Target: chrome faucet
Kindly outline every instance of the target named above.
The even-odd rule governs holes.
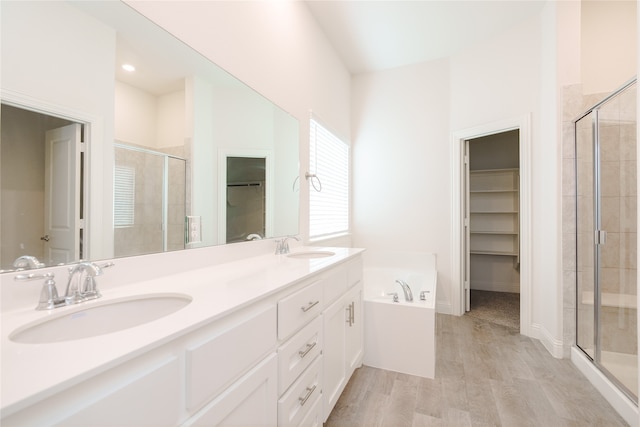
[[[261,240],[263,237],[258,233],[250,233],[246,238],[247,241]]]
[[[35,256],[24,255],[17,258],[13,263],[13,267],[19,270],[41,268],[45,267],[45,264],[39,261]]]
[[[49,272],[42,272],[26,274],[18,274],[13,279],[17,281],[30,281],[44,279],[45,281],[36,310],[46,310],[68,305],[70,305],[97,298],[101,296],[97,288],[95,277],[102,274],[102,269],[110,267],[115,264],[111,262],[99,266],[91,262],[81,262],[69,268],[69,277],[65,294],[63,297],[59,297],[53,273]],[[81,281],[84,272],[86,273],[84,282]]]
[[[405,299],[408,302],[413,302],[413,295],[411,290],[409,286],[405,281],[399,279],[395,281],[402,287],[404,293]]]
[[[288,243],[288,239],[291,238],[295,239],[296,241],[300,241],[300,239],[296,236],[286,236],[281,239],[277,240],[276,241],[276,247],[275,254],[288,254],[290,251]]]
[[[90,299],[98,298],[101,296],[97,288],[94,278],[102,274],[102,268],[91,262],[81,262],[69,268],[69,275],[65,295],[65,300],[66,304],[75,304]],[[81,282],[82,273],[86,273],[85,281]]]

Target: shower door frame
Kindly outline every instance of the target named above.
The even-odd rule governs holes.
[[[627,388],[602,362],[601,354],[602,350],[601,317],[601,266],[602,262],[601,249],[606,242],[606,230],[602,230],[602,212],[601,201],[602,195],[601,178],[600,116],[600,109],[611,100],[635,84],[637,79],[633,78],[609,95],[573,120],[574,132],[575,156],[574,160],[575,184],[577,189],[579,176],[578,149],[578,122],[586,118],[591,114],[591,124],[592,134],[591,147],[593,156],[591,169],[593,174],[593,243],[594,247],[593,262],[593,291],[594,295],[593,300],[594,307],[593,312],[593,358],[578,340],[581,328],[579,318],[580,312],[578,308],[582,299],[580,294],[578,269],[580,268],[579,259],[580,248],[577,236],[580,235],[578,212],[579,212],[578,195],[576,190],[575,208],[576,212],[576,240],[575,244],[576,258],[575,300],[576,304],[575,317],[575,345],[597,368],[608,380],[615,384],[622,393],[637,405],[638,397],[633,395]]]

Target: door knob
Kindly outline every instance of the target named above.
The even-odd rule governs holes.
[[[49,235],[46,235],[42,237],[39,239],[46,242],[48,242],[50,239]]]

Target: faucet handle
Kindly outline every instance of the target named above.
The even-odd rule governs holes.
[[[399,302],[398,292],[397,294],[397,292],[393,292],[391,293],[387,293],[387,295],[393,296],[393,302]]]
[[[40,298],[35,310],[42,310],[55,308],[65,304],[64,299],[59,299],[57,288],[54,279],[54,273],[50,272],[45,273],[18,274],[13,279],[17,281],[30,281],[42,279],[46,279],[41,291]]]
[[[431,292],[428,290],[422,290],[420,293],[420,300],[425,301],[426,301],[426,294],[428,294]]]

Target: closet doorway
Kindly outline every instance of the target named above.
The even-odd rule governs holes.
[[[465,199],[466,216],[468,225],[465,229],[465,249],[467,282],[465,296],[465,311],[468,315],[520,330],[520,177],[519,128],[506,131],[465,140],[465,180],[466,184]]]
[[[527,336],[533,336],[534,330],[532,326],[531,311],[532,292],[531,287],[532,278],[531,263],[531,135],[531,114],[526,114],[452,132],[451,157],[451,171],[452,199],[452,224],[451,237],[452,259],[452,275],[453,281],[451,289],[452,301],[451,314],[460,316],[466,314],[467,295],[470,295],[470,235],[469,231],[470,221],[467,209],[469,202],[468,164],[469,156],[466,150],[469,141],[488,136],[518,130],[519,182],[518,194],[519,202],[519,222],[518,249],[520,296],[520,333]]]

